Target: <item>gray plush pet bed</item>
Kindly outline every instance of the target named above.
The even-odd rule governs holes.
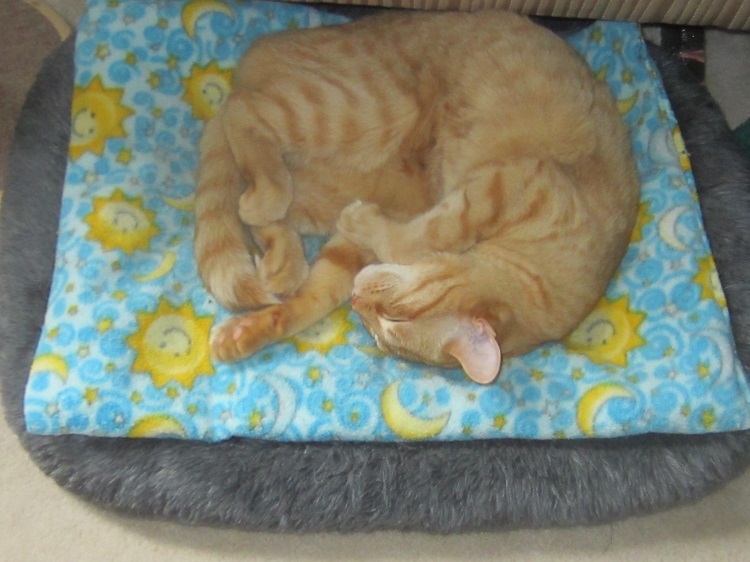
[[[43,319],[51,277],[60,198],[66,162],[73,69],[73,41],[69,41],[47,61],[29,95],[17,132],[0,219],[0,368],[5,416],[34,461],[63,487],[100,506],[133,515],[170,519],[185,523],[234,527],[250,530],[347,531],[382,529],[422,530],[438,532],[596,523],[656,510],[697,499],[739,474],[750,461],[750,431],[698,436],[652,435],[621,439],[550,442],[510,440],[411,444],[313,443],[301,444],[234,439],[214,444],[162,439],[111,439],[70,435],[53,437],[32,435],[25,432],[22,411],[24,386]],[[727,295],[740,357],[750,367],[750,270],[750,167],[739,152],[719,110],[702,87],[692,82],[680,64],[655,54],[692,158],[707,229]]]

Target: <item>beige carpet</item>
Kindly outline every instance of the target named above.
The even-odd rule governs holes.
[[[652,562],[661,561],[750,561],[750,472],[699,503],[657,514],[592,528],[517,531],[445,537],[392,533],[345,536],[333,535],[285,536],[185,527],[168,523],[130,519],[104,512],[71,496],[42,474],[28,458],[3,419],[0,423],[0,560],[17,562],[244,561],[280,561],[289,560],[341,562],[359,560],[439,561],[443,560],[502,561],[527,560],[541,562],[592,561],[596,560]],[[9,138],[24,95],[43,57],[59,42],[59,35],[52,26],[20,0],[0,0],[0,154],[0,170],[6,161]]]

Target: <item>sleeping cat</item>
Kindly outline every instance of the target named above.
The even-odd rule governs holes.
[[[217,327],[210,343],[216,360],[235,361],[312,325],[349,298],[381,350],[413,360],[448,367],[461,366],[471,379],[486,384],[498,375],[502,356],[522,355],[544,342],[561,339],[574,329],[596,304],[624,254],[636,218],[639,188],[627,133],[607,86],[597,81],[583,60],[561,38],[520,16],[496,11],[470,14],[386,14],[343,25],[277,33],[256,41],[237,67],[233,94],[203,131],[196,201],[195,255],[204,284],[220,303],[233,310],[254,309]],[[300,234],[325,234],[331,237],[310,269],[304,258]]]

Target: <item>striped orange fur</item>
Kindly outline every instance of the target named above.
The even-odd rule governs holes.
[[[253,310],[217,328],[211,346],[216,359],[234,361],[310,326],[352,295],[352,305],[384,351],[444,367],[462,365],[471,378],[487,383],[497,375],[502,355],[518,355],[568,334],[596,304],[625,251],[637,213],[639,187],[625,127],[606,85],[598,82],[583,61],[560,38],[522,17],[500,11],[469,14],[392,14],[370,17],[351,24],[275,34],[257,41],[238,65],[232,96],[204,130],[197,190],[195,252],[201,275],[209,291],[226,307]],[[301,234],[327,234],[332,237],[310,269],[305,262],[300,241]]]

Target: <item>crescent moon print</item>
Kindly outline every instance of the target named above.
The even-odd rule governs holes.
[[[233,8],[226,3],[220,0],[189,0],[182,9],[182,25],[189,37],[194,38],[196,34],[197,25],[199,20],[206,15],[216,13],[221,13],[231,18],[235,18],[235,12]]]
[[[596,434],[595,427],[596,418],[602,408],[611,400],[619,398],[626,398],[631,399],[635,397],[629,389],[619,384],[613,383],[605,383],[593,387],[584,394],[578,403],[576,410],[576,421],[578,426],[583,434],[588,437],[592,437]]]
[[[678,206],[665,213],[658,223],[658,232],[660,237],[667,245],[676,250],[683,252],[687,251],[691,247],[683,241],[681,236],[678,231],[678,221],[683,214],[691,210],[689,206]]]
[[[383,417],[390,430],[403,439],[411,440],[435,438],[446,426],[450,418],[450,413],[446,413],[436,417],[428,419],[419,417],[411,413],[408,409],[404,407],[399,398],[399,389],[402,381],[397,381],[387,386],[382,395],[381,402]]]
[[[172,251],[168,251],[164,255],[160,262],[149,272],[145,274],[135,276],[135,280],[142,283],[153,281],[162,277],[168,274],[174,266],[177,258],[176,254]]]
[[[57,376],[63,382],[67,381],[69,372],[68,365],[64,358],[58,354],[50,353],[39,355],[32,362],[30,374],[31,377],[44,373],[51,373]]]
[[[138,438],[148,437],[157,438],[173,437],[178,438],[183,438],[187,437],[187,432],[183,426],[178,420],[171,416],[163,414],[155,414],[139,419],[133,426],[128,434],[129,437]]]

